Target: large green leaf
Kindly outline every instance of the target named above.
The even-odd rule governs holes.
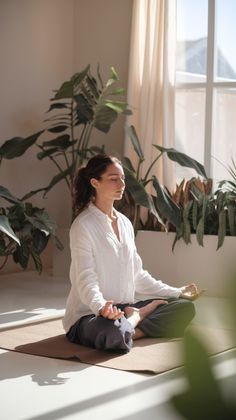
[[[205,230],[205,218],[207,206],[209,202],[209,197],[207,196],[201,196],[202,205],[201,212],[201,217],[198,223],[196,231],[196,237],[199,245],[204,246],[203,241],[204,234]]]
[[[180,209],[176,204],[171,198],[165,189],[160,184],[156,177],[154,175],[153,180],[153,185],[156,191],[157,195],[156,200],[155,198],[155,203],[161,215],[164,217],[171,223],[178,228],[180,227],[181,223],[181,214]]]
[[[224,208],[219,214],[219,224],[218,235],[218,239],[217,250],[222,246],[225,238],[226,232],[226,211]]]
[[[44,131],[45,130],[42,130],[26,138],[19,137],[15,137],[9,140],[5,141],[3,145],[0,148],[0,156],[3,158],[8,159],[12,159],[20,156],[24,154],[28,148],[29,148],[36,142],[38,138]]]
[[[74,74],[69,81],[64,82],[61,86],[57,91],[53,99],[53,100],[64,99],[69,98],[69,99],[73,98],[75,85],[76,86],[77,86],[83,81],[87,74],[90,67],[89,64],[82,72]]]
[[[41,274],[43,266],[42,263],[40,256],[38,252],[31,248],[30,251],[30,255],[32,256],[34,263],[36,271],[40,274]]]
[[[78,123],[76,124],[85,124],[93,120],[93,111],[90,104],[83,94],[79,94],[75,96],[76,103],[76,107],[77,119]]]
[[[107,82],[106,84],[106,88],[110,87],[113,84],[117,81],[119,80],[116,70],[115,71],[114,67],[111,67],[110,70],[110,77]]]
[[[68,126],[64,124],[65,125],[56,125],[52,127],[48,128],[48,131],[53,133],[57,133],[65,131],[67,128],[68,130]]]
[[[45,147],[57,147],[61,149],[65,149],[72,145],[72,143],[70,140],[70,136],[67,134],[63,134],[65,135],[61,135],[52,140],[46,141],[42,143],[42,146]]]
[[[86,83],[87,83],[90,90],[94,97],[94,98],[98,99],[100,94],[100,92],[98,88],[96,79],[88,74],[86,79]]]
[[[157,212],[153,202],[152,196],[148,194],[143,186],[135,177],[133,173],[126,168],[124,167],[125,178],[126,188],[130,193],[134,199],[136,204],[144,207],[149,209],[150,212],[159,220],[160,218]]]
[[[171,148],[165,148],[158,145],[152,145],[156,148],[163,153],[166,153],[169,158],[170,159],[175,162],[184,167],[188,167],[193,169],[200,175],[207,179],[207,177],[204,166],[194,159],[183,153],[176,150],[177,149]]]
[[[56,103],[51,104],[47,112],[48,113],[53,110],[64,109],[68,108],[68,104],[66,103],[58,102],[54,102]]]
[[[84,80],[84,79],[87,78],[88,73],[89,75],[90,66],[91,65],[87,65],[85,68],[85,69],[78,73],[75,73],[71,78],[72,82],[73,80],[74,85],[78,87]]]
[[[235,236],[236,234],[235,217],[235,205],[234,207],[233,203],[229,203],[228,206],[228,218],[230,233],[230,235]]]
[[[186,244],[191,243],[191,226],[189,218],[189,214],[192,207],[193,202],[191,201],[189,201],[183,211],[183,238]]]
[[[125,90],[124,88],[120,88],[120,87],[115,89],[108,94],[112,95],[123,95],[125,94]]]
[[[110,130],[111,125],[117,118],[117,112],[110,108],[104,105],[98,105],[96,108],[94,116],[94,127],[103,132],[106,133]]]
[[[20,245],[20,242],[17,236],[16,236],[9,223],[7,216],[3,215],[0,215],[0,231],[1,231],[5,234],[11,238]]]
[[[182,418],[190,420],[203,420],[212,419],[216,420],[225,419],[235,419],[235,408],[231,405],[229,399],[224,399],[217,381],[214,377],[213,372],[211,367],[211,363],[206,350],[200,340],[189,331],[186,331],[184,340],[185,354],[185,371],[187,375],[187,381],[188,389],[181,394],[177,395],[172,398],[174,405],[180,414]]]
[[[61,86],[57,92],[52,100],[67,99],[67,98],[69,99],[73,97],[74,85],[73,81],[71,80],[69,81],[65,81]]]
[[[50,233],[49,229],[47,229],[47,228],[43,222],[36,217],[34,216],[30,216],[26,215],[26,220],[27,220],[37,229],[45,233],[45,234],[47,237]]]
[[[197,228],[198,212],[198,204],[196,200],[193,200],[192,216],[192,219],[193,227],[195,230],[195,232]]]
[[[56,223],[49,215],[45,210],[41,209],[39,209],[39,210],[35,212],[34,217],[45,226],[45,229],[48,230],[49,233],[54,235],[57,227]]]
[[[15,262],[15,263],[19,263],[23,269],[26,269],[29,261],[30,253],[29,243],[25,240],[22,240],[21,242],[21,246],[17,246],[17,247],[13,254],[13,258]]]
[[[38,153],[37,154],[37,158],[40,160],[45,159],[43,158],[48,157],[58,152],[58,147],[54,147],[40,152]]]
[[[12,195],[10,191],[6,188],[2,186],[0,186],[0,197],[1,197],[5,199],[11,203],[17,204],[21,203],[19,199]]]
[[[135,174],[135,170],[132,164],[132,163],[129,158],[125,157],[122,158],[122,163],[123,167],[127,168],[127,169]]]
[[[204,230],[205,226],[204,224],[204,220],[205,219],[201,218],[198,223],[196,231],[196,235],[197,241],[199,245],[204,246],[203,242]]]
[[[33,240],[33,244],[34,250],[38,253],[36,254],[41,254],[41,253],[46,247],[48,243],[49,237],[48,235],[47,235],[42,231],[38,229],[33,231],[33,236],[32,234]]]
[[[112,109],[119,114],[119,113],[123,113],[126,109],[127,108],[127,104],[125,102],[119,101],[106,100],[105,103],[106,106]]]
[[[130,126],[127,128],[127,132],[130,138],[135,151],[142,162],[144,160],[144,156],[140,143],[137,133],[134,126]]]

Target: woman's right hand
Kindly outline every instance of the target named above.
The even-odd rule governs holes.
[[[107,301],[103,307],[99,312],[99,315],[112,320],[116,320],[121,318],[125,313],[115,306],[113,306],[113,301],[111,300]]]

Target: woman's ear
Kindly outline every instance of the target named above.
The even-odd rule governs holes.
[[[90,181],[90,185],[91,183],[92,187],[96,189],[98,185],[98,180],[94,178],[91,178]]]

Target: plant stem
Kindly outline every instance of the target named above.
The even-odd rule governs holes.
[[[74,139],[74,128],[73,111],[73,99],[71,100],[70,113],[70,118],[71,138],[72,143]],[[76,158],[75,153],[75,146],[76,145],[72,144],[72,163],[74,162]]]
[[[53,156],[48,156],[48,157],[55,165],[59,171],[60,172],[61,172],[62,174],[63,170],[55,159],[56,158],[51,157]],[[64,178],[66,183],[70,190],[70,184],[67,178],[66,177]],[[45,151],[44,150],[43,146],[39,145],[36,142],[36,146],[38,146],[41,150]]]
[[[138,165],[136,173],[136,177],[137,181],[139,178],[139,174],[141,165],[143,161],[140,159],[139,160]]]
[[[79,163],[79,167],[82,164],[83,158],[81,159],[79,151],[80,153],[83,149],[84,140],[83,139],[86,135],[86,133],[88,126],[89,125],[85,124],[79,139],[76,150],[75,164],[75,168],[77,167],[78,163],[78,159],[80,159]]]
[[[135,205],[134,219],[133,223],[134,229],[135,234],[136,234],[139,227],[140,219],[139,221],[140,217],[140,205]]]
[[[63,155],[66,163],[67,168],[71,167],[70,166],[70,163],[69,162],[65,151],[63,151]],[[72,182],[73,176],[72,174],[68,175],[70,176],[71,183]]]
[[[144,178],[144,183],[148,177],[149,174],[152,168],[157,161],[163,154],[163,152],[161,152],[152,163],[149,168]]]
[[[0,270],[4,267],[7,262],[9,256],[7,255],[6,254],[5,259],[2,265],[0,265]]]
[[[86,136],[84,140],[84,148],[87,149],[89,144],[91,133],[93,128],[93,124],[92,124],[88,126],[88,131]]]

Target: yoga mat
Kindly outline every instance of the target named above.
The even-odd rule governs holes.
[[[57,319],[18,327],[0,331],[0,347],[4,349],[35,355],[54,358],[73,360],[109,368],[138,372],[144,371],[157,374],[179,367],[183,365],[182,344],[182,339],[157,339],[143,338],[134,342],[134,346],[129,353],[125,354],[110,352],[99,351],[95,349],[70,343],[65,336],[61,321]],[[205,344],[209,355],[220,353],[236,346],[236,342],[231,330],[194,326],[194,330]]]

